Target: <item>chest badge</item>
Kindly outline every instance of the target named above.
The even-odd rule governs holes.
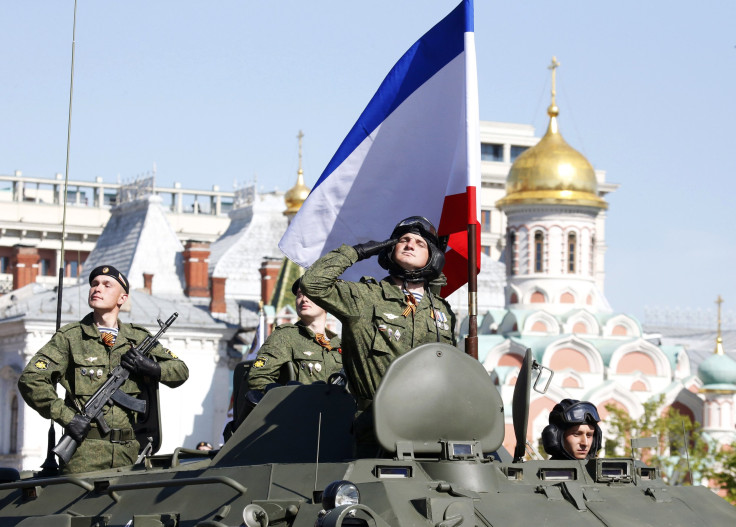
[[[392,320],[398,318],[398,315],[397,315],[390,313],[384,313],[384,318],[385,316],[388,320]]]
[[[314,352],[310,351],[304,351],[303,354],[309,357],[312,355],[313,355]]]
[[[98,357],[87,357],[85,360],[89,362],[93,362],[97,360]]]

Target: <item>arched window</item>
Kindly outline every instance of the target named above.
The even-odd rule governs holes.
[[[544,234],[540,231],[536,231],[534,235],[534,272],[543,272],[543,260],[544,238]]]
[[[513,230],[508,230],[507,238],[508,238],[507,246],[507,250],[508,274],[511,276],[516,274],[516,246],[515,248],[516,240],[516,234]]]
[[[568,273],[576,273],[576,248],[577,244],[576,233],[572,232],[568,234],[568,239],[567,243],[568,247]]]

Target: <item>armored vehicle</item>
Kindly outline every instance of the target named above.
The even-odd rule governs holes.
[[[343,386],[327,384],[291,385],[270,389],[220,450],[208,453],[178,448],[173,454],[150,456],[138,465],[122,469],[48,478],[22,477],[5,469],[0,487],[0,526],[88,527],[97,526],[297,527],[370,526],[586,526],[649,526],[736,525],[736,509],[705,487],[669,487],[662,481],[658,469],[631,458],[516,462],[502,446],[504,435],[504,407],[498,391],[480,362],[447,345],[427,343],[396,359],[380,384],[373,403],[375,432],[383,452],[380,457],[354,459],[351,427],[357,404]],[[524,442],[529,397],[530,355],[522,367],[513,404],[517,442]]]

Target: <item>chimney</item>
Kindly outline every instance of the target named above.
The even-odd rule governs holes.
[[[153,273],[143,273],[144,288],[143,286],[143,288],[146,293],[150,295],[152,294],[152,289]]]
[[[210,313],[226,313],[225,292],[225,287],[226,277],[215,277],[213,276],[211,280],[212,294],[210,305]]]
[[[11,264],[13,280],[13,290],[18,289],[30,283],[34,283],[39,273],[39,263],[40,259],[37,248],[18,245],[13,246],[13,252]]]
[[[282,265],[282,259],[265,257],[262,261],[259,271],[261,275],[261,299],[265,304],[269,304],[271,302],[273,294],[277,281],[279,272]]]
[[[190,241],[186,242],[184,250],[182,254],[184,265],[185,288],[184,292],[186,296],[193,297],[210,297],[208,282],[208,267],[210,252],[210,246],[208,242]]]

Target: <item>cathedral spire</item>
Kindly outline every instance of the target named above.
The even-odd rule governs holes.
[[[551,63],[548,67],[549,70],[551,70],[551,103],[548,109],[548,114],[551,118],[555,118],[559,113],[559,109],[556,103],[556,69],[561,65],[554,55],[551,62]],[[549,125],[552,126],[552,121]],[[555,122],[555,128],[556,126],[556,120]]]
[[[720,295],[719,295],[715,303],[716,303],[718,308],[717,325],[717,329],[716,346],[714,352],[715,355],[724,355],[722,336],[721,329],[721,311],[723,300]]]
[[[301,129],[297,135],[298,143],[298,162],[297,181],[294,187],[287,191],[284,197],[287,209],[284,213],[287,217],[292,218],[298,211],[309,194],[310,189],[305,185],[302,164],[302,140],[304,135]]]

